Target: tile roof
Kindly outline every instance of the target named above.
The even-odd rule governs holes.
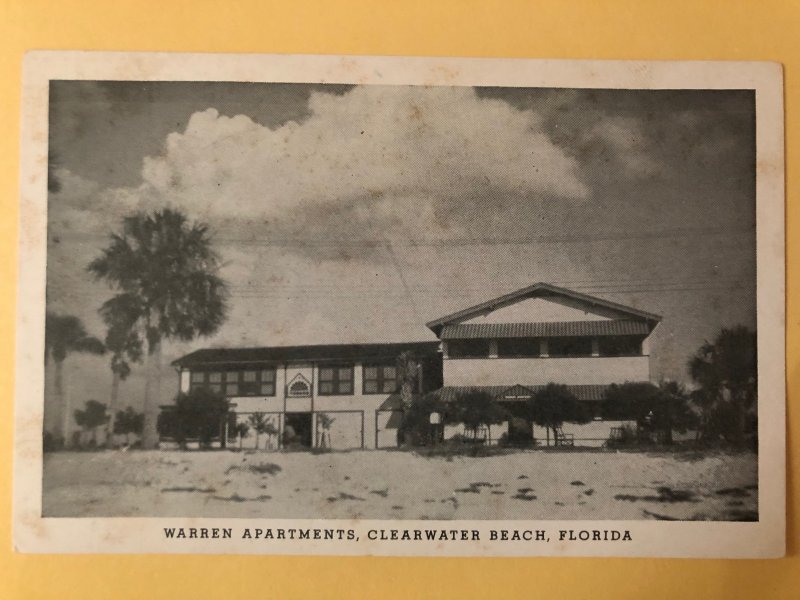
[[[622,320],[600,320],[594,321],[545,322],[531,323],[501,323],[461,324],[445,325],[439,337],[444,340],[453,339],[487,339],[529,337],[609,336],[614,335],[648,335],[650,331],[648,324],[644,321]]]
[[[321,360],[351,360],[360,359],[393,360],[404,351],[410,351],[421,356],[437,354],[440,342],[427,342],[354,344],[260,347],[256,348],[212,348],[197,350],[176,360],[171,364],[181,367],[187,367],[212,364],[219,365],[230,365],[252,363]]]
[[[546,385],[525,385],[513,384],[511,385],[489,386],[452,386],[444,387],[436,392],[443,401],[448,402],[455,401],[460,394],[472,391],[480,391],[487,392],[501,402],[524,400],[525,390],[532,395],[544,388]],[[609,385],[567,385],[568,389],[581,401],[596,402],[602,401]]]

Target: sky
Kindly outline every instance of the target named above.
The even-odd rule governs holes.
[[[542,280],[665,316],[652,337],[652,376],[688,382],[686,360],[722,327],[742,324],[755,328],[755,100],[752,91],[670,91],[227,83],[55,81],[50,90],[50,166],[57,185],[48,198],[48,309],[79,316],[94,335],[105,335],[96,309],[113,293],[105,284],[92,281],[85,269],[128,213],[171,206],[210,226],[231,294],[228,320],[214,337],[164,346],[165,362],[200,347],[434,340],[426,321]],[[111,380],[108,358],[68,358],[69,389],[75,403],[107,399]],[[121,389],[121,403],[140,407],[144,370],[137,367]],[[178,389],[167,368],[161,396],[165,403]]]

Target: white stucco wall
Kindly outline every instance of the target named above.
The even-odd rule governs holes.
[[[276,373],[276,397],[234,397],[229,400],[235,405],[234,410],[241,420],[246,420],[250,414],[255,412],[272,413],[292,412],[311,412],[313,406],[314,418],[313,425],[320,435],[315,437],[315,446],[322,443],[322,430],[316,428],[316,414],[327,413],[333,420],[329,433],[324,440],[335,449],[361,448],[362,424],[364,448],[374,448],[376,440],[376,417],[378,421],[379,446],[384,447],[397,445],[397,429],[388,426],[389,413],[376,411],[390,409],[389,394],[362,394],[363,370],[361,364],[354,364],[354,395],[319,395],[319,365],[298,365],[278,366]],[[314,383],[314,398],[284,398],[287,382],[292,380],[299,373]],[[255,439],[252,434],[243,440],[243,448],[255,448]],[[390,408],[399,408],[399,401],[395,401]],[[261,448],[267,443],[267,439],[261,439]]]
[[[631,318],[626,313],[599,306],[591,306],[573,299],[558,297],[547,298],[536,297],[520,300],[513,304],[501,307],[491,312],[461,321],[465,323],[511,323],[534,322],[583,321],[604,320],[618,318]]]
[[[526,385],[545,385],[552,382],[575,385],[605,385],[630,381],[650,381],[649,356],[634,356],[632,357],[607,357],[507,359],[503,358],[471,359],[456,359],[450,358],[443,361],[445,386],[480,386],[521,384]]]

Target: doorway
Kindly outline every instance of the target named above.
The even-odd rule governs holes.
[[[306,413],[285,413],[284,435],[284,448],[311,448],[312,444],[312,414],[308,412]]]

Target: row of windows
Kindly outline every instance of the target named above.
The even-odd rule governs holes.
[[[547,357],[589,357],[593,355],[592,348],[592,339],[585,337],[560,337],[546,339]],[[542,338],[508,338],[497,340],[497,356],[501,358],[542,357]],[[629,336],[614,337],[598,337],[598,346],[599,356],[632,356],[641,355],[641,338]],[[448,342],[448,356],[452,358],[488,358],[490,353],[490,341],[485,339],[474,340],[452,340]]]
[[[274,367],[269,369],[253,370],[209,371],[192,371],[190,380],[192,388],[201,387],[206,387],[217,393],[222,393],[226,396],[274,396],[276,391],[276,371]]]
[[[203,371],[192,371],[190,379],[192,388],[205,387],[229,397],[236,396],[276,396],[276,368],[257,370]],[[319,382],[318,387],[320,395],[354,395],[354,366],[350,365],[323,366],[319,370]],[[396,366],[391,365],[365,365],[363,371],[363,394],[393,393],[399,389]]]

